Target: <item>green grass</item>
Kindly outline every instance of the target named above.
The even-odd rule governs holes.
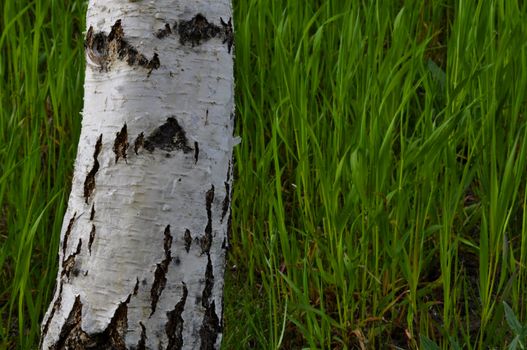
[[[235,0],[237,129],[243,143],[235,148],[236,170],[233,205],[232,242],[225,295],[225,349],[369,348],[425,348],[434,342],[441,350],[459,346],[465,349],[506,348],[516,336],[508,325],[513,313],[519,325],[527,322],[527,28],[527,3],[520,1],[378,1],[317,1]],[[84,66],[82,35],[85,8],[79,2],[8,0],[0,3],[0,322],[0,347],[32,349],[38,340],[39,324],[51,295],[56,269],[56,252],[79,130]]]

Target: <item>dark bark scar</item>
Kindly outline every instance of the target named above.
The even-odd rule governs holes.
[[[61,275],[62,278],[66,277],[68,280],[72,271],[74,271],[75,261],[76,256],[80,253],[82,246],[82,239],[79,239],[77,247],[75,252],[71,254],[68,258],[64,259],[62,266],[62,270]],[[76,274],[73,275],[78,275],[78,273]]]
[[[204,314],[202,325],[199,332],[201,340],[201,344],[200,349],[215,349],[216,342],[218,335],[221,331],[220,322],[215,310],[215,301],[211,298],[214,285],[214,279],[213,268],[210,256],[210,253],[207,253],[207,265],[205,273],[205,285],[201,297],[201,304],[205,311],[205,316]]]
[[[60,332],[58,341],[49,348],[55,350],[77,349],[81,349],[89,339],[88,335],[81,330],[82,308],[82,304],[80,300],[80,296],[76,296],[73,306]]]
[[[141,331],[140,338],[136,347],[136,350],[146,350],[146,329],[143,323],[141,322],[139,322],[140,328],[141,326]]]
[[[55,350],[78,350],[87,349],[110,350],[123,350],[127,349],[125,341],[125,335],[128,329],[128,322],[127,318],[128,304],[132,295],[129,295],[127,299],[119,304],[114,313],[107,327],[103,332],[95,334],[88,334],[82,330],[81,326],[82,316],[82,303],[79,296],[76,296],[74,304],[66,321],[63,326],[58,339],[56,343],[49,348]]]
[[[72,228],[76,218],[76,211],[73,216],[70,220],[67,227],[66,231],[64,235],[62,246],[63,260],[65,259],[67,245],[69,237],[71,233]]]
[[[174,116],[170,116],[166,122],[151,133],[146,139],[143,144],[144,148],[150,152],[152,152],[157,148],[166,151],[181,150],[185,153],[189,153],[192,149],[188,144],[188,142],[185,131],[179,124]]]
[[[151,312],[150,317],[155,313],[157,305],[158,300],[166,285],[167,278],[166,277],[168,270],[169,265],[172,259],[171,252],[171,246],[173,238],[170,232],[170,225],[167,225],[164,232],[164,248],[165,256],[161,263],[157,264],[156,269],[154,275],[154,281],[152,285],[151,292]]]
[[[223,39],[223,44],[227,43],[228,51],[229,55],[231,53],[231,49],[234,43],[234,34],[232,24],[232,18],[229,18],[229,21],[226,23],[220,16],[220,23],[222,27],[222,31],[221,31]]]
[[[227,172],[227,177],[225,183],[224,181],[225,189],[225,196],[224,200],[222,204],[222,213],[220,222],[223,223],[224,218],[228,211],[230,205],[231,195],[230,183],[231,167],[231,161],[229,161]]]
[[[164,28],[160,29],[153,34],[159,39],[162,39],[171,34],[172,32],[170,25],[171,24],[166,23],[165,24]]]
[[[146,329],[143,323],[141,322],[139,322],[140,328],[141,326],[141,331],[140,338],[137,345],[136,350],[146,350]]]
[[[179,42],[183,45],[190,41],[192,47],[200,45],[201,41],[205,41],[217,37],[223,40],[223,44],[227,43],[228,52],[230,55],[234,40],[234,36],[231,17],[227,23],[220,16],[220,26],[209,22],[203,14],[197,13],[192,19],[184,21],[185,20],[180,21],[178,26]]]
[[[45,324],[42,330],[42,333],[40,343],[40,349],[42,346],[42,341],[47,333],[49,329],[49,326],[54,316],[55,312],[61,307],[62,298],[63,282],[61,281],[59,285],[58,295],[57,298],[53,304],[53,306],[50,315]]]
[[[90,221],[93,221],[95,215],[95,211],[94,204],[92,204],[92,206],[90,216]]]
[[[134,287],[132,295],[133,294],[135,296],[137,295],[139,287],[139,280],[137,276],[136,281],[136,283]]]
[[[138,150],[142,147],[144,146],[144,134],[142,131],[137,137],[134,143],[134,151],[137,156],[138,154]]]
[[[199,154],[199,145],[197,141],[195,141],[194,144],[194,155],[195,163],[196,165],[198,160]]]
[[[95,238],[96,232],[96,228],[94,224],[92,224],[92,228],[90,232],[90,235],[88,245],[88,249],[90,256],[91,254],[91,250],[93,242]]]
[[[116,59],[127,62],[128,65],[132,66],[134,65],[141,66],[149,70],[148,77],[153,69],[159,69],[160,63],[157,53],[154,53],[153,58],[149,60],[124,38],[124,32],[121,19],[118,19],[112,27],[110,33],[107,35],[103,32],[94,33],[93,26],[90,26],[85,39],[85,49],[88,62],[97,67],[102,71],[108,71],[109,64]]]
[[[190,230],[188,229],[186,229],[184,234],[185,248],[186,252],[188,253],[190,249],[192,243],[192,239]]]
[[[214,198],[214,185],[211,185],[211,189],[207,191],[206,196],[206,201],[207,223],[204,235],[200,240],[200,245],[202,250],[202,254],[209,253],[212,242],[212,205]]]
[[[115,163],[117,163],[119,159],[119,158],[123,158],[127,163],[127,149],[129,145],[128,141],[127,124],[125,123],[119,132],[116,133],[116,137],[114,143],[113,150],[115,154]]]
[[[166,313],[167,315],[168,321],[165,326],[165,330],[168,338],[168,343],[167,350],[177,350],[182,348],[183,344],[183,338],[182,336],[184,320],[182,316],[188,294],[188,290],[184,282],[183,285],[183,294],[179,302],[175,306],[173,310]]]
[[[184,45],[188,42],[192,43],[192,47],[199,45],[201,40],[207,40],[216,36],[220,31],[219,27],[211,23],[209,23],[205,16],[200,13],[198,13],[191,19],[187,21],[180,21],[178,28],[179,39],[181,44]]]
[[[84,196],[86,204],[88,204],[88,201],[95,187],[95,176],[99,169],[100,165],[98,159],[98,157],[101,151],[102,145],[102,133],[96,142],[95,149],[93,157],[94,161],[92,168],[87,175],[84,184]]]

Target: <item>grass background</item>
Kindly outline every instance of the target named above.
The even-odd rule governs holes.
[[[432,348],[429,339],[443,349],[505,348],[515,335],[507,326],[503,301],[508,303],[519,320],[527,321],[527,188],[527,3],[519,0],[454,1],[235,0],[237,132],[244,141],[235,149],[236,171],[233,204],[232,243],[225,294],[225,349],[323,348],[328,349]],[[0,6],[0,348],[35,349],[39,334],[39,324],[52,294],[61,222],[67,200],[80,127],[84,66],[83,39],[85,3],[78,1],[32,0],[5,0]]]

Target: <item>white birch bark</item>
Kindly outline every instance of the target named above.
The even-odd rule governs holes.
[[[233,85],[232,28],[228,22],[232,14],[230,0],[158,0],[152,1],[90,0],[88,9],[86,49],[87,59],[83,120],[71,192],[62,230],[56,291],[42,324],[41,349],[217,349],[221,343],[223,275],[230,213],[231,156],[236,140],[233,136]]]

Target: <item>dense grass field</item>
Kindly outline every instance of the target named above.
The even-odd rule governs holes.
[[[235,0],[237,132],[243,141],[235,150],[236,171],[233,206],[232,241],[225,294],[225,349],[483,349],[527,346],[521,325],[527,323],[527,3],[519,0],[457,1]],[[0,349],[35,349],[39,334],[39,324],[51,296],[56,270],[60,227],[68,195],[80,126],[84,64],[83,41],[85,4],[81,1],[3,0],[0,9]]]

